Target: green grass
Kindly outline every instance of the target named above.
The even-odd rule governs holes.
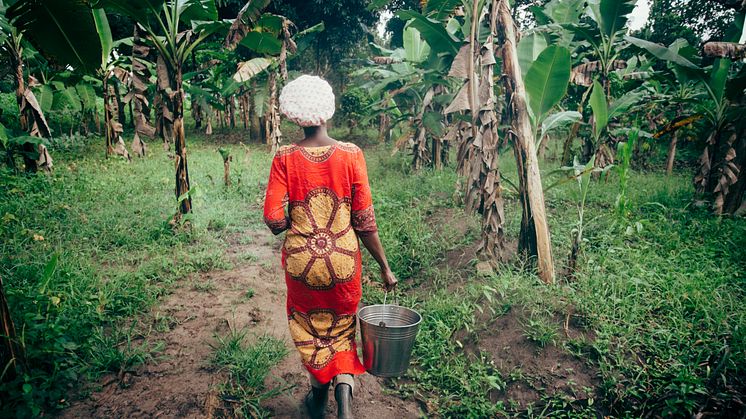
[[[35,415],[55,407],[70,396],[68,384],[84,378],[89,380],[120,365],[129,365],[146,360],[153,345],[129,346],[128,338],[117,331],[130,329],[129,318],[142,315],[174,286],[184,286],[197,273],[231,267],[223,254],[231,231],[254,228],[262,222],[257,202],[264,193],[258,179],[265,178],[270,159],[266,152],[233,146],[234,162],[242,169],[234,171],[234,186],[225,189],[222,183],[222,162],[216,147],[190,135],[190,166],[192,181],[196,188],[193,230],[173,232],[168,223],[176,208],[173,192],[173,163],[156,141],[151,146],[151,157],[129,163],[117,158],[103,159],[102,139],[94,138],[54,151],[55,170],[51,176],[25,176],[0,170],[0,271],[18,332],[22,335],[30,368],[26,375],[0,387],[2,411],[15,410],[19,416]],[[45,267],[56,254],[59,261],[45,286],[41,283]],[[101,347],[114,344],[126,351],[98,351]]]
[[[629,184],[630,213],[621,217],[613,206],[619,189],[616,174],[592,183],[586,208],[585,240],[575,281],[543,285],[527,263],[517,260],[501,267],[491,276],[466,275],[445,261],[445,252],[467,246],[479,238],[478,218],[464,214],[454,199],[454,170],[410,172],[408,155],[391,156],[387,146],[365,149],[383,247],[402,286],[393,299],[418,309],[424,316],[408,377],[389,383],[399,394],[420,400],[429,414],[445,417],[484,417],[504,415],[590,417],[600,413],[632,418],[651,412],[679,416],[722,407],[744,392],[745,360],[746,220],[715,217],[693,206],[689,175],[632,172]],[[2,386],[2,410],[13,408],[21,417],[52,411],[69,397],[69,383],[94,380],[101,373],[130,368],[158,357],[159,343],[136,325],[154,323],[157,331],[168,331],[174,320],[157,314],[153,322],[134,322],[177,285],[210,292],[214,284],[198,280],[199,273],[232,267],[224,256],[228,237],[242,245],[252,244],[252,236],[231,237],[237,232],[263,228],[260,208],[270,157],[264,150],[233,146],[233,187],[222,186],[222,162],[216,145],[190,134],[190,175],[196,188],[192,231],[173,231],[167,223],[176,209],[173,194],[173,164],[158,144],[151,144],[151,157],[128,164],[118,159],[104,160],[101,142],[68,144],[54,153],[56,169],[52,176],[24,176],[0,171],[0,273],[32,367],[27,376]],[[600,400],[584,408],[544,393],[541,402],[521,412],[513,403],[495,403],[489,395],[505,391],[506,381],[531,380],[519,371],[501,377],[488,353],[466,352],[463,339],[477,336],[490,325],[484,321],[505,314],[511,306],[528,313],[522,324],[524,337],[540,347],[554,345],[592,363],[601,375]],[[240,399],[246,415],[264,415],[259,403],[274,390],[261,387],[270,367],[285,355],[284,345],[267,337],[255,339],[236,331],[218,339],[214,362],[230,372],[223,393]],[[558,271],[566,262],[577,217],[578,188],[570,182],[548,191],[546,197],[553,249]],[[521,208],[514,192],[505,184],[507,237],[516,238]],[[561,321],[569,311],[586,325],[594,338],[564,340]],[[515,165],[510,150],[505,150],[500,170],[515,183]],[[384,296],[378,287],[365,286],[364,302],[380,302]],[[239,253],[237,261],[264,266],[274,262]],[[364,274],[377,283],[377,270],[366,252]],[[49,277],[43,274],[55,254],[59,260]],[[552,163],[542,167],[548,185]],[[240,300],[250,302],[254,290],[247,290]]]
[[[287,386],[279,385],[266,390],[264,382],[272,367],[278,363],[288,355],[289,350],[283,341],[268,335],[259,336],[253,343],[248,343],[249,337],[247,330],[231,330],[226,336],[217,336],[213,361],[216,366],[226,369],[229,375],[229,381],[221,388],[223,399],[237,400],[241,412],[248,417],[269,417],[269,412],[260,406],[262,401],[278,395],[287,390]]]
[[[550,415],[591,416],[608,411],[619,417],[635,417],[652,411],[672,415],[689,415],[701,409],[738,409],[738,403],[729,401],[745,391],[746,310],[744,303],[746,256],[746,220],[719,218],[691,206],[692,194],[689,175],[665,176],[662,171],[649,173],[632,172],[628,194],[632,211],[620,218],[613,207],[619,188],[617,175],[612,171],[607,178],[593,182],[587,201],[585,235],[579,271],[574,282],[544,286],[526,264],[506,265],[486,280],[474,275],[462,291],[436,291],[459,278],[442,261],[445,250],[473,241],[478,232],[471,228],[467,237],[443,238],[441,224],[435,230],[426,222],[431,213],[456,205],[450,197],[456,180],[452,172],[410,174],[406,158],[368,152],[368,157],[381,236],[394,270],[410,298],[400,297],[425,314],[409,376],[395,385],[403,393],[426,401],[425,405],[445,417],[482,417],[505,412],[518,412],[485,400],[487,391],[499,388],[504,379],[491,368],[491,359],[464,355],[455,336],[474,327],[474,311],[490,308],[498,314],[511,305],[525,308],[531,315],[523,323],[524,335],[538,346],[559,345],[582,359],[590,359],[601,374],[601,400],[581,408],[560,398],[545,396],[538,407],[519,413],[532,417]],[[571,233],[577,221],[576,203],[580,194],[572,182],[547,191],[547,207],[557,268],[562,269],[570,251]],[[569,312],[583,320],[596,339],[563,341],[559,336],[562,325],[551,316],[564,317]],[[506,186],[507,237],[516,237],[521,217],[515,193]],[[511,153],[505,152],[500,170],[515,181],[515,171]],[[492,303],[485,302],[479,287],[486,283],[501,297]],[[428,281],[438,285],[435,290],[418,295],[417,284]],[[383,295],[376,289],[366,289],[366,300],[379,303]],[[453,222],[468,222],[467,216]],[[548,175],[550,163],[542,170]],[[545,185],[554,181],[547,175]]]

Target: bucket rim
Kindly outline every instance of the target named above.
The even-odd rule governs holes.
[[[383,328],[392,329],[396,329],[411,328],[415,326],[419,326],[423,319],[422,315],[417,311],[411,308],[402,306],[395,304],[372,304],[360,308],[357,310],[356,315],[360,322],[364,322],[369,325],[376,327],[382,327],[377,324],[373,323],[363,320],[360,316],[360,312],[366,308],[377,307],[393,307],[402,308],[410,311],[416,314],[418,319],[416,322],[408,325],[398,326],[386,326]]]

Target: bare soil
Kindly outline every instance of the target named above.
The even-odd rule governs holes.
[[[225,374],[211,365],[215,336],[224,334],[231,329],[247,328],[254,335],[270,334],[286,341],[291,354],[267,377],[266,384],[271,388],[292,386],[291,390],[264,403],[274,417],[291,418],[306,417],[300,402],[309,388],[308,378],[289,335],[285,307],[285,283],[279,259],[279,239],[264,231],[251,231],[250,244],[239,244],[248,240],[233,240],[227,255],[234,263],[235,269],[201,274],[192,281],[187,280],[152,311],[151,319],[167,317],[171,330],[149,335],[148,341],[164,341],[165,349],[157,360],[129,371],[106,376],[93,386],[79,390],[79,397],[58,415],[63,418],[173,418],[235,417],[234,404],[219,397],[219,385],[227,379]],[[421,415],[416,402],[402,400],[394,395],[386,394],[382,380],[366,374],[357,378],[354,412],[357,418],[416,418]],[[336,406],[330,393],[329,417],[336,416]],[[246,298],[246,290],[254,289],[253,298]],[[194,287],[199,282],[213,284],[207,287]],[[246,255],[252,255],[253,262],[246,261]]]
[[[565,400],[582,403],[591,398],[598,398],[597,389],[600,381],[597,370],[586,360],[576,357],[560,346],[565,338],[561,337],[543,348],[526,337],[524,324],[527,316],[521,309],[514,308],[496,319],[487,329],[478,333],[477,351],[490,354],[495,365],[507,382],[506,390],[492,393],[491,398],[496,401],[502,401],[509,405],[514,404],[517,410],[521,410],[540,401],[543,395],[560,396]],[[590,338],[588,333],[569,323],[566,336],[578,337],[583,334]],[[566,332],[560,331],[560,336]],[[510,380],[511,375],[516,378]]]

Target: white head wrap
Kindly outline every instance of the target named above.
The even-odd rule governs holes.
[[[331,118],[335,111],[335,97],[331,86],[324,80],[316,76],[303,75],[288,83],[282,90],[279,99],[280,112],[290,120],[302,127],[320,126]]]

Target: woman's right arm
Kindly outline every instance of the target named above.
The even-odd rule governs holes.
[[[387,290],[391,290],[396,286],[398,281],[389,267],[377,230],[370,232],[362,232],[358,234],[363,244],[380,266],[381,272],[381,277]]]

